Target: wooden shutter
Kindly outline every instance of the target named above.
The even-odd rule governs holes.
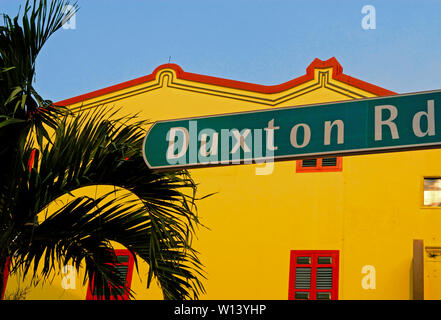
[[[302,165],[300,165],[304,168],[313,167],[317,167],[317,159],[306,159],[301,161]]]
[[[324,158],[319,158],[300,160],[297,161],[296,172],[331,172],[342,171],[342,157],[328,157]]]
[[[295,290],[296,289],[310,289],[311,287],[311,268],[309,267],[296,267]]]
[[[338,285],[339,251],[335,250],[291,250],[291,263],[289,279],[289,293],[288,297],[295,300],[302,299],[333,300],[338,299]]]
[[[332,289],[333,270],[332,267],[317,267],[316,272],[316,289]]]
[[[323,158],[322,161],[322,167],[335,167],[337,164],[337,158],[335,157],[331,158]]]

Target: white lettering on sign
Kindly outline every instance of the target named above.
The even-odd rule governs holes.
[[[274,131],[280,129],[280,127],[275,127],[274,124],[274,119],[273,119],[268,122],[268,127],[264,128],[267,134],[267,141],[266,139],[267,148],[268,150],[273,151],[278,149],[278,147],[274,146]]]
[[[173,127],[168,130],[166,137],[168,144],[166,155],[167,162],[172,165],[181,164],[215,164],[266,163],[265,168],[256,168],[256,174],[263,175],[272,173],[275,156],[275,152],[288,146],[297,149],[305,148],[305,153],[309,152],[308,145],[314,153],[320,146],[343,145],[354,142],[345,136],[345,122],[341,119],[329,120],[307,123],[293,123],[283,130],[285,136],[279,137],[276,141],[276,134],[280,129],[274,118],[264,122],[263,128],[227,128],[214,130],[210,128],[198,129],[198,120],[192,120],[188,122],[188,127]],[[362,134],[366,135],[363,141],[380,142],[385,139],[400,140],[399,128],[401,130],[404,140],[411,134],[418,138],[430,137],[436,135],[435,101],[431,99],[426,101],[426,107],[410,114],[404,114],[399,119],[399,109],[392,104],[376,105],[372,106],[373,117],[367,117],[366,120],[371,121],[366,127],[360,125],[359,128],[369,128],[369,133],[360,132],[356,133],[357,138]],[[314,130],[314,137],[322,140],[311,143]],[[345,150],[344,145],[341,149],[332,150]],[[324,149],[328,154],[330,149]]]
[[[249,129],[243,129],[240,133],[238,129],[221,129],[221,163],[230,163],[230,159],[229,154],[231,154],[231,163],[235,164],[239,164],[241,158],[240,153],[240,149],[242,149],[244,153],[243,158],[247,158],[251,156],[251,149],[248,147],[252,145],[252,138],[250,134],[251,130]],[[236,142],[230,151],[230,139]]]
[[[248,146],[245,142],[245,140],[250,133],[252,131],[249,129],[245,129],[240,132],[236,129],[233,129],[232,132],[236,140],[236,143],[230,152],[232,154],[238,151],[240,146],[242,148],[244,152],[250,152],[250,148]]]
[[[267,127],[262,129],[244,129],[240,131],[237,129],[221,129],[220,133],[213,129],[205,128],[198,132],[197,121],[189,121],[189,127],[188,131],[185,127],[173,127],[167,132],[166,139],[168,143],[166,158],[169,164],[186,164],[188,154],[190,163],[196,163],[196,159],[200,164],[217,164],[240,163],[241,159],[241,152],[243,153],[244,163],[252,163],[254,157],[260,160],[255,163],[268,163],[271,165],[261,170],[257,170],[259,175],[271,174],[273,167],[274,150],[278,149],[274,142],[274,131],[280,128],[274,125],[274,118],[268,122]],[[263,137],[263,132],[266,132],[266,138]],[[200,143],[198,151],[198,140]]]
[[[175,164],[179,163],[180,164],[185,163],[184,157],[187,151],[189,142],[189,134],[187,129],[183,127],[176,127],[170,129],[167,135],[167,141],[169,141],[169,144],[166,157],[170,164]],[[179,150],[175,155],[175,149]],[[184,162],[181,162],[183,158]]]
[[[301,123],[296,125],[291,129],[290,140],[292,145],[296,148],[302,148],[308,145],[310,141],[311,137],[311,132],[310,128],[307,124]],[[303,140],[301,144],[298,143],[297,138],[297,132],[300,127],[304,128],[303,129]]]
[[[210,155],[217,155],[218,149],[218,133],[211,129],[202,129],[199,135],[199,139],[201,142],[200,150],[200,154],[205,157],[209,156]],[[207,138],[210,137],[210,146],[208,151],[207,149]]]
[[[331,121],[327,121],[325,122],[324,135],[324,145],[330,145],[332,128],[337,125],[337,144],[343,144],[344,142],[344,124],[342,120],[336,120],[331,123]]]
[[[388,126],[390,130],[393,139],[399,139],[398,129],[395,123],[393,122],[396,118],[398,114],[398,111],[396,107],[392,105],[381,105],[375,107],[375,140],[378,141],[383,139],[382,130],[383,126]],[[383,110],[389,110],[390,114],[389,118],[385,120],[382,120]]]
[[[417,112],[414,117],[412,122],[412,126],[415,136],[419,137],[423,137],[427,135],[431,136],[435,135],[435,128],[434,105],[434,100],[428,100],[427,103],[427,112],[423,111]],[[422,117],[426,118],[427,127],[426,131],[423,132],[421,129],[421,122]]]

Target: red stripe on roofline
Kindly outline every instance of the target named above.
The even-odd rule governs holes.
[[[393,95],[397,93],[347,75],[342,73],[343,68],[334,56],[324,61],[317,58],[307,67],[306,74],[278,85],[262,85],[221,78],[186,72],[178,64],[164,64],[157,67],[151,74],[91,92],[54,103],[57,105],[67,106],[114,92],[133,86],[154,80],[158,72],[164,69],[172,69],[176,72],[177,78],[190,81],[242,90],[268,94],[281,92],[289,89],[314,79],[314,70],[333,67],[333,73],[332,78],[339,81],[350,85],[379,96]]]

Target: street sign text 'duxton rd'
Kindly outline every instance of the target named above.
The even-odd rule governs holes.
[[[152,125],[144,141],[143,154],[149,168],[157,169],[195,167],[244,163],[258,163],[289,159],[298,159],[317,156],[374,153],[427,148],[441,146],[441,91],[425,92],[314,105],[292,107],[164,121],[159,121]]]

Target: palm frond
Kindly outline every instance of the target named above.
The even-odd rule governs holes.
[[[83,262],[87,270],[84,281],[91,280],[93,274],[97,286],[103,289],[103,294],[107,299],[113,290],[122,290],[120,281],[115,272],[112,241],[120,243],[149,264],[148,285],[156,278],[166,299],[182,299],[197,298],[205,289],[200,279],[203,275],[202,264],[192,246],[192,240],[199,223],[195,203],[197,187],[186,170],[168,173],[148,170],[141,153],[147,122],[133,117],[117,117],[118,109],[98,108],[76,114],[41,97],[33,87],[36,59],[41,49],[50,37],[79,7],[66,13],[63,9],[69,2],[61,0],[52,1],[49,6],[46,0],[27,0],[20,22],[20,15],[13,18],[3,14],[4,23],[0,28],[0,247],[0,265],[7,256],[17,257],[15,267],[23,267],[26,273],[36,275],[37,267],[43,266],[43,279],[54,271],[55,262],[72,262],[78,269]],[[85,196],[74,197],[50,216],[38,222],[38,215],[60,197],[71,195],[83,186],[114,186],[116,193],[106,194],[96,198]]]
[[[63,19],[69,18],[78,8],[75,4],[70,12],[64,12],[64,7],[69,2],[61,1],[53,1],[49,7],[46,0],[32,2],[28,0],[25,5],[20,24],[20,14],[12,18],[3,13],[3,24],[0,28],[0,164],[0,212],[2,216],[0,220],[0,230],[3,235],[11,234],[10,217],[18,191],[17,183],[22,179],[21,175],[26,155],[23,151],[31,130],[35,131],[38,143],[42,145],[44,137],[49,138],[47,128],[55,129],[59,118],[68,112],[64,107],[53,106],[51,102],[43,99],[37,94],[32,85],[35,72],[35,64],[38,54],[51,35],[62,26]],[[14,224],[15,229],[21,226]],[[6,240],[6,236],[0,238]]]
[[[63,22],[69,19],[79,9],[75,3],[72,10],[66,12],[65,8],[70,2],[60,1],[53,1],[48,7],[47,0],[42,0],[38,3],[34,0],[32,7],[29,0],[25,4],[20,24],[18,15],[12,18],[3,13],[3,25],[0,29],[0,69],[7,70],[0,78],[0,114],[19,119],[31,119],[38,125],[43,124],[53,128],[56,117],[48,118],[48,114],[56,114],[62,112],[66,112],[65,108],[55,106],[48,100],[44,100],[35,90],[32,86],[35,74],[35,63],[38,55],[45,43],[56,31],[62,27]]]
[[[150,214],[146,214],[145,208],[136,201],[127,199],[126,195],[114,198],[109,193],[97,199],[93,199],[86,196],[75,198],[32,229],[28,228],[23,237],[29,240],[28,246],[23,245],[14,253],[17,258],[15,264],[23,269],[23,277],[30,273],[34,276],[38,275],[44,278],[55,272],[54,267],[54,260],[60,265],[70,264],[75,266],[79,272],[82,262],[86,269],[84,281],[90,280],[94,277],[94,284],[99,288],[109,288],[102,295],[109,295],[111,291],[120,290],[124,287],[114,266],[116,259],[113,253],[112,241],[122,244],[133,253],[149,263],[163,290],[165,298],[174,299],[197,298],[199,293],[204,290],[198,278],[203,275],[200,269],[201,264],[196,256],[196,252],[181,241],[176,240],[172,241],[154,229],[158,227],[156,219]],[[37,269],[42,266],[42,270]]]
[[[148,169],[141,154],[145,121],[137,121],[135,117],[116,118],[118,109],[102,107],[81,113],[74,117],[66,116],[55,130],[52,144],[47,143],[42,149],[38,149],[34,156],[34,168],[23,176],[29,178],[26,188],[17,194],[17,209],[24,213],[21,222],[29,221],[32,211],[35,216],[60,197],[69,194],[82,187],[104,185],[113,186],[118,193],[117,200],[129,204],[123,209],[113,201],[107,202],[113,205],[105,215],[101,209],[93,212],[98,212],[102,226],[99,233],[103,240],[97,242],[103,245],[109,241],[116,241],[132,251],[149,264],[148,286],[154,277],[159,281],[165,298],[172,299],[197,298],[204,288],[199,278],[203,275],[202,264],[195,250],[191,248],[192,240],[196,227],[200,225],[195,204],[196,186],[186,171],[159,173]],[[82,226],[77,232],[93,232],[79,222],[79,217],[66,212],[73,211],[72,206],[68,206],[38,226],[32,235],[32,247],[39,230],[49,223],[53,223],[63,230],[71,225]],[[29,231],[20,238],[28,242],[31,235]],[[56,220],[56,216],[73,219],[68,221]],[[92,207],[82,213],[92,220],[93,214],[86,215]],[[97,199],[101,207],[105,207],[103,199]],[[40,260],[30,254],[26,259]],[[53,234],[49,238],[58,239],[59,235]],[[135,200],[128,201],[128,197],[135,195]],[[29,145],[26,157],[29,157],[31,146]],[[20,203],[25,207],[18,207]]]

